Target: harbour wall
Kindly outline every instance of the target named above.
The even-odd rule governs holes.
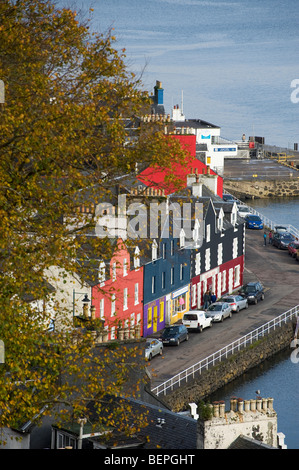
[[[189,403],[197,403],[205,399],[214,392],[243,374],[284,349],[289,348],[294,336],[296,321],[291,321],[278,328],[268,335],[260,339],[245,349],[220,362],[212,368],[203,372],[193,379],[188,379],[188,382],[182,385],[165,396],[161,397],[163,402],[175,412],[181,412],[189,409]]]
[[[250,180],[230,180],[226,178],[224,182],[224,190],[231,193],[240,199],[268,198],[275,197],[294,197],[299,196],[299,177],[291,177],[287,179],[265,180],[251,178]]]

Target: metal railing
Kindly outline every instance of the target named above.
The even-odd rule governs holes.
[[[247,209],[248,207],[249,212],[260,217],[264,225],[271,230],[273,230],[277,226],[282,226],[286,227],[287,231],[291,233],[294,236],[299,239],[299,229],[289,224],[285,224],[279,223],[270,219],[257,211],[250,206],[246,203],[245,203],[234,196],[233,196],[237,202],[239,204],[243,206],[246,205]],[[230,194],[230,193],[226,191],[226,194]]]
[[[163,394],[164,395],[186,383],[191,379],[193,380],[197,375],[201,375],[202,371],[207,370],[223,360],[245,348],[253,343],[281,326],[296,317],[298,317],[299,311],[299,305],[285,312],[244,336],[238,339],[221,349],[210,355],[159,385],[153,388],[152,392],[157,395]]]
[[[299,229],[289,224],[282,224],[274,221],[265,216],[243,202],[239,200],[240,205],[246,205],[251,213],[260,217],[264,225],[271,230],[273,230],[277,226],[282,226],[286,227],[287,231],[289,232],[295,237],[299,239]]]

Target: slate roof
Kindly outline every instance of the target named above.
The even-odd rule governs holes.
[[[220,127],[206,121],[199,119],[187,119],[184,121],[175,121],[174,123],[175,127],[188,127],[196,129],[207,129],[211,128],[215,129],[219,129]]]
[[[277,449],[260,441],[253,439],[250,438],[246,436],[241,435],[231,443],[228,449],[245,449],[249,450],[264,449]]]
[[[144,415],[146,412],[146,420],[148,424],[146,427],[140,429],[135,436],[128,438],[119,434],[116,429],[111,439],[106,443],[99,438],[91,439],[94,441],[100,443],[102,447],[107,448],[141,447],[145,449],[196,449],[197,439],[197,421],[189,416],[184,415],[173,412],[163,406],[159,406],[147,403],[143,401],[130,398],[125,398],[131,409],[132,424],[134,427],[134,416]],[[119,400],[125,399],[115,397],[115,404]]]

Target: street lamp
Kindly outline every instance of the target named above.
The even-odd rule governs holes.
[[[89,297],[88,299],[88,294],[86,293],[75,292],[75,290],[73,290],[73,319],[75,315],[75,301],[76,295],[80,295],[80,296],[84,295],[84,297],[82,301],[83,305],[88,304],[90,301]]]

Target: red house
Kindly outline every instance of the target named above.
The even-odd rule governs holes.
[[[160,189],[164,189],[165,195],[168,195],[187,186],[187,179],[188,175],[197,173],[199,175],[211,175],[216,177],[216,188],[215,193],[222,198],[223,192],[223,178],[218,175],[205,164],[196,158],[196,136],[192,134],[188,135],[174,134],[171,137],[180,141],[183,148],[189,153],[190,157],[186,166],[175,163],[170,169],[163,169],[158,167],[150,167],[144,170],[138,177],[138,179],[148,186],[156,187]],[[176,188],[170,184],[165,188],[165,177],[169,172],[181,177],[182,184],[181,188]]]
[[[92,288],[93,305],[95,306],[95,317],[105,320],[104,327],[107,331],[108,335],[108,340],[117,338],[117,328],[128,329],[133,329],[139,327],[140,334],[142,334],[143,328],[143,268],[140,263],[138,246],[132,254],[122,240],[118,238],[111,260],[107,263],[101,261],[99,269],[99,283]]]

